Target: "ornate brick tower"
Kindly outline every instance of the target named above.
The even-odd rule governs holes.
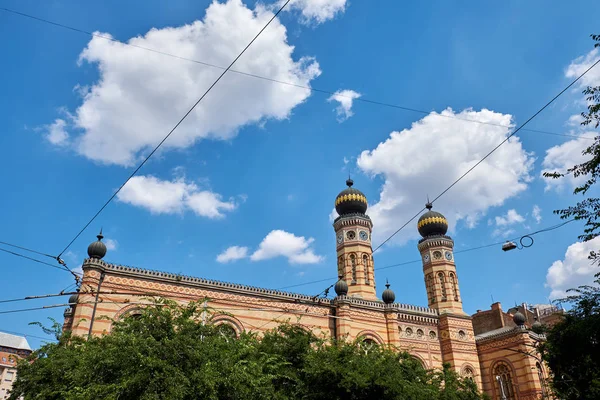
[[[421,216],[418,222],[418,230],[422,237],[418,244],[418,248],[421,254],[429,307],[439,310],[439,324],[440,342],[443,361],[449,363],[456,372],[462,374],[466,371],[471,371],[476,384],[481,388],[481,378],[479,361],[471,317],[463,311],[453,252],[454,243],[451,237],[447,236],[448,223],[446,219],[441,213],[433,211],[431,203],[427,203],[426,207],[428,211]]]
[[[428,211],[421,216],[418,222],[418,230],[423,238],[419,241],[418,248],[421,254],[429,307],[444,312],[448,312],[465,316],[462,305],[453,254],[453,247],[454,243],[451,237],[446,236],[448,225],[446,218],[440,213],[431,210],[432,204],[426,203]]]
[[[337,195],[335,202],[335,208],[339,215],[335,220],[333,225],[336,235],[338,267],[338,274],[348,285],[348,296],[352,296],[370,300],[376,299],[376,290],[373,266],[371,240],[372,224],[371,220],[365,213],[367,209],[367,199],[363,193],[352,187],[353,181],[349,178],[346,182],[348,187]]]

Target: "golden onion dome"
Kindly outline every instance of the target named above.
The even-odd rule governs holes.
[[[432,204],[427,202],[426,208],[429,210],[423,214],[419,219],[417,224],[418,230],[421,236],[425,238],[431,236],[445,235],[448,229],[448,223],[446,218],[440,213],[432,210]]]
[[[335,208],[339,216],[356,213],[365,214],[368,206],[366,196],[359,190],[352,187],[353,182],[350,178],[346,182],[348,188],[340,192],[336,198],[335,203]]]

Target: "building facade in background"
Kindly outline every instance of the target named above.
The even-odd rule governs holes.
[[[9,393],[16,378],[17,373],[16,368],[17,361],[30,355],[32,351],[25,337],[15,335],[2,332],[0,332],[0,399],[8,399]]]
[[[456,372],[473,380],[481,390],[495,399],[520,400],[547,398],[547,372],[535,348],[545,337],[540,332],[543,323],[553,323],[556,318],[556,310],[542,312],[523,307],[503,312],[499,303],[494,303],[490,311],[479,311],[471,317],[463,311],[457,268],[455,263],[452,238],[446,235],[448,224],[446,218],[429,204],[416,225],[422,237],[417,246],[422,258],[424,284],[428,305],[424,306],[396,303],[394,293],[387,283],[381,299],[377,298],[371,240],[373,225],[367,213],[367,198],[348,179],[347,186],[334,200],[339,217],[333,223],[336,239],[338,281],[335,285],[336,298],[323,298],[124,266],[102,261],[107,251],[101,236],[87,248],[89,257],[83,264],[83,278],[79,294],[70,299],[71,307],[65,311],[64,328],[82,336],[108,334],[111,330],[111,321],[138,312],[148,301],[148,295],[165,297],[183,303],[190,301],[205,300],[206,307],[212,310],[210,323],[222,325],[234,336],[246,331],[264,332],[283,322],[297,323],[318,335],[346,340],[360,340],[365,346],[388,345],[408,352],[426,368],[441,368],[443,363],[449,363]]]

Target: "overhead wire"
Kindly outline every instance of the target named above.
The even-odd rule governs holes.
[[[0,251],[8,253],[13,255],[16,256],[38,263],[67,272],[72,272],[60,266],[54,265],[41,260],[18,253],[12,251],[7,249],[0,248]]]
[[[600,63],[600,58],[562,90],[510,134],[476,163],[466,171],[431,201],[430,204],[433,204],[472,171],[490,156],[499,148],[537,116],[549,106],[559,97],[570,88],[591,70]],[[372,251],[374,253],[417,217],[426,208],[423,208],[397,230],[380,244]]]
[[[56,260],[56,256],[45,253],[35,250],[24,247],[6,242],[0,240],[0,244],[15,248],[36,254],[48,257],[53,259]]]
[[[577,220],[575,219],[570,219],[570,220],[544,228],[542,229],[505,240],[483,245],[460,250],[455,251],[454,255],[482,249],[501,245],[507,241],[515,241],[525,237],[530,237],[542,233],[554,230]],[[277,290],[281,290],[286,289],[330,281],[339,278],[327,278],[291,285],[278,288]],[[412,260],[390,265],[382,267],[374,268],[375,271],[398,267],[415,263],[422,262],[421,258]]]
[[[508,241],[516,241],[524,237],[530,237],[557,229],[572,222],[576,221],[576,219],[572,219],[550,226],[528,233],[501,241],[491,243],[455,251],[455,255],[500,245]],[[99,294],[105,296],[114,295],[122,295],[173,298],[194,300],[198,298],[197,296],[190,294],[155,292],[148,292],[140,290],[122,291],[109,290],[100,291]],[[74,291],[68,292],[64,290],[58,293],[28,296],[18,298],[6,299],[0,300],[0,304],[14,302],[43,299],[48,298],[66,296],[77,294],[80,295],[91,295],[95,294],[94,288],[90,286],[89,291]],[[272,299],[254,299],[253,302],[278,302],[292,304],[307,304],[302,302],[303,299]],[[339,278],[327,278],[281,287],[274,290],[280,290],[303,286],[330,281]],[[420,258],[376,268],[373,270],[378,271],[412,264],[422,262]],[[314,299],[319,299],[325,290],[312,297]],[[327,288],[332,288],[332,284]]]
[[[111,36],[104,35],[46,19],[29,14],[4,7],[0,7],[0,10],[44,23],[90,36],[121,44],[127,46],[173,58],[194,63],[205,66],[218,69],[225,70],[226,67],[178,55],[144,46],[122,41]],[[358,98],[334,91],[314,87],[280,80],[238,70],[233,69],[229,69],[229,72],[274,83],[290,86],[313,92],[350,99],[354,101],[396,109],[425,115],[429,115],[433,111],[428,111],[411,107],[380,101],[368,99],[362,96]],[[438,113],[437,115],[444,118],[454,119],[479,124],[507,128],[512,129],[511,125],[498,124],[490,122],[476,120]],[[523,129],[525,131],[562,137],[581,138],[588,140],[594,140],[594,139],[576,135],[562,134],[545,130]]]
[[[27,338],[29,337],[42,340],[50,340],[55,341],[57,340],[50,337],[42,337],[34,335],[18,332],[2,329],[0,329],[0,332],[8,333],[9,334],[22,336]]]
[[[254,37],[235,58],[229,65],[209,87],[202,95],[183,116],[168,133],[153,149],[144,159],[139,165],[127,178],[124,182],[109,198],[60,253],[58,257],[62,255],[87,228],[110,203],[124,187],[137,173],[164,143],[196,107],[216,85],[231,68],[235,63],[258,38],[262,33],[283,10],[291,0],[286,0],[285,2]]]

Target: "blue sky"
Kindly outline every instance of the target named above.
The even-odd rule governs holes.
[[[110,262],[272,288],[278,288],[335,276],[335,238],[330,219],[335,199],[349,173],[369,200],[376,245],[425,205],[426,196],[435,196],[511,131],[499,125],[521,124],[597,58],[588,35],[595,32],[600,4],[589,1],[584,14],[561,2],[482,4],[376,2],[299,0],[269,27],[233,69],[342,94],[337,97],[240,75],[228,74],[193,114],[64,256],[71,268],[80,264],[101,226],[113,245],[105,259]],[[132,170],[132,166],[158,142],[218,75],[220,70],[115,43],[0,11],[2,46],[0,116],[4,192],[0,204],[3,211],[0,239],[54,254],[60,252]],[[585,108],[578,85],[531,122],[528,128],[570,135],[566,137],[523,131],[434,205],[449,218],[457,251],[498,241],[559,223],[552,210],[571,204],[573,182],[549,183],[540,178],[541,170],[565,167],[581,160],[578,154],[589,139],[573,117]],[[234,1],[211,6],[209,1],[131,1],[79,2],[63,0],[41,2],[5,1],[5,7],[124,41],[139,37],[131,43],[225,67],[264,23],[272,6]],[[534,247],[505,254],[497,247],[456,255],[459,280],[466,312],[489,308],[492,297],[507,308],[516,302],[541,303],[572,285],[588,282],[592,273],[584,254],[597,244],[575,244],[582,227],[575,223],[536,237]],[[2,253],[3,299],[58,292],[72,282],[71,275]],[[399,302],[426,305],[421,266],[417,263],[375,272],[380,293],[388,277]],[[416,222],[374,255],[376,268],[418,259]],[[0,315],[0,329],[38,335],[40,330],[26,324],[49,317],[63,318],[60,309]],[[56,299],[4,304],[2,311],[60,303]],[[352,100],[356,97],[432,112],[428,115]],[[317,294],[329,284],[325,282],[293,288],[302,293]],[[231,247],[239,259],[220,263],[216,258]],[[593,70],[582,83],[600,83],[600,72]],[[483,124],[462,121],[455,117],[487,122]]]

